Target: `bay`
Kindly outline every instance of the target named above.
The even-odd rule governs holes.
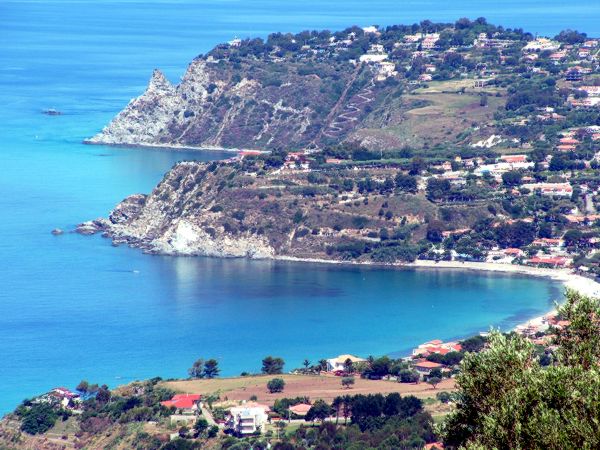
[[[316,359],[348,352],[359,354],[401,354],[422,341],[460,337],[496,326],[505,329],[548,310],[560,293],[556,283],[524,277],[454,271],[415,271],[258,261],[148,256],[128,248],[113,248],[107,240],[70,234],[54,237],[49,230],[58,227],[71,231],[78,222],[107,214],[116,203],[133,192],[148,192],[174,163],[183,159],[218,160],[226,153],[128,149],[82,145],[81,141],[99,131],[130,99],[143,91],[153,68],[159,67],[176,83],[193,57],[232,37],[265,36],[270,32],[416,22],[422,20],[453,21],[460,17],[486,17],[492,22],[551,36],[564,28],[577,28],[597,37],[599,31],[600,4],[596,1],[563,2],[519,1],[344,1],[206,1],[151,1],[4,0],[0,5],[0,313],[0,413],[9,411],[23,399],[59,385],[72,386],[82,379],[115,385],[150,376],[181,377],[196,357],[217,357],[226,376],[260,369],[260,359],[270,353],[285,358],[288,368],[299,366],[304,358]],[[61,116],[47,116],[40,113],[51,107],[66,113]]]

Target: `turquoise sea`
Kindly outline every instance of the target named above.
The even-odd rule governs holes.
[[[458,0],[453,2],[425,0],[385,1],[230,0],[118,1],[2,0],[0,10],[0,414],[13,408],[20,400],[59,385],[73,386],[82,379],[115,385],[150,376],[181,377],[197,357],[217,357],[226,376],[259,369],[261,357],[271,354],[284,357],[290,370],[306,358],[314,360],[347,352],[363,355],[405,352],[418,343],[434,338],[446,339],[465,336],[495,325],[504,329],[549,310],[561,287],[545,280],[454,271],[409,271],[236,260],[147,256],[128,248],[113,248],[106,239],[69,234],[53,237],[49,231],[56,227],[71,230],[78,222],[104,215],[127,194],[149,191],[175,162],[182,159],[210,159],[224,157],[218,152],[176,152],[84,146],[81,140],[94,134],[133,97],[142,92],[155,66],[176,82],[191,59],[220,41],[272,32],[320,28],[339,29],[349,25],[409,23],[426,19],[451,21],[463,16],[485,16],[491,21],[544,34],[556,34],[561,28],[575,27],[592,35],[600,35],[600,1],[573,2],[521,0],[489,1]],[[47,116],[40,113],[50,107],[65,112],[63,116]]]

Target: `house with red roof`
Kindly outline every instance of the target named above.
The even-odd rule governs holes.
[[[505,162],[512,163],[520,163],[527,162],[527,156],[525,155],[519,154],[521,155],[504,155],[500,157],[500,160]]]
[[[289,409],[290,413],[295,414],[299,416],[305,416],[308,412],[312,406],[313,405],[302,403],[294,405],[293,405],[289,407]]]
[[[162,405],[168,408],[175,408],[185,414],[193,414],[198,411],[201,398],[201,394],[178,394],[173,396],[171,400],[161,402],[161,406]]]
[[[419,372],[426,375],[429,375],[432,370],[435,369],[441,369],[444,367],[443,364],[433,362],[425,360],[418,362],[412,366]]]
[[[527,260],[528,264],[549,266],[556,267],[563,267],[567,266],[570,260],[564,257],[560,256],[543,256],[539,257],[537,256]]]

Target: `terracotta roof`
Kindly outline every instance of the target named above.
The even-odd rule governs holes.
[[[424,447],[425,450],[429,450],[435,448],[442,450],[444,449],[444,446],[442,442],[433,442],[435,443],[426,444]]]
[[[289,407],[289,410],[295,414],[301,415],[305,415],[310,409],[312,406],[309,404],[301,404],[303,403],[295,405]]]
[[[171,400],[161,402],[162,405],[168,407],[174,407],[180,409],[191,409],[200,399],[202,395],[196,394],[178,394],[173,396]]]
[[[425,361],[415,364],[415,367],[428,368],[426,369],[440,368],[444,366],[442,364],[429,361]]]

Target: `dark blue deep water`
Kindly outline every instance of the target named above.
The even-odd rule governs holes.
[[[258,370],[260,358],[268,354],[283,356],[291,369],[307,358],[313,360],[345,352],[363,355],[402,352],[430,338],[454,338],[496,326],[507,328],[547,310],[559,293],[557,285],[544,280],[458,272],[384,270],[252,261],[147,256],[129,248],[114,248],[103,238],[67,234],[57,237],[49,235],[52,228],[72,229],[77,222],[104,215],[127,194],[149,191],[175,162],[182,159],[210,159],[224,156],[214,152],[175,152],[83,146],[80,141],[96,132],[133,97],[142,92],[154,66],[177,82],[191,58],[230,38],[315,28],[339,29],[349,25],[409,23],[426,19],[452,21],[461,16],[485,16],[492,21],[551,35],[568,26],[599,35],[599,1],[417,1],[295,0],[99,1],[1,0],[0,13],[0,413],[10,410],[22,399],[58,385],[72,386],[83,378],[113,386],[136,378],[184,376],[194,358],[218,357],[225,375]],[[40,113],[50,107],[66,112],[53,118]]]

